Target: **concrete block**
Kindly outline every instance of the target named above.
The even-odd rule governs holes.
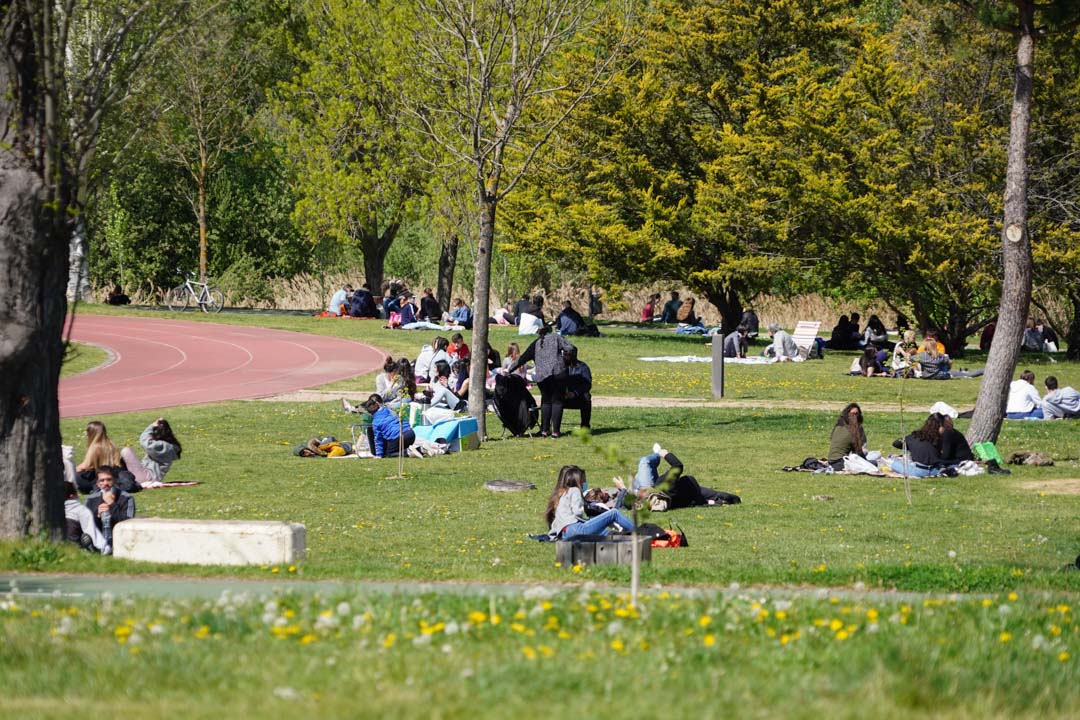
[[[603,541],[567,541],[561,540],[556,543],[556,560],[565,568],[575,565],[600,564],[632,565],[633,544],[630,536],[615,536]],[[651,538],[638,538],[641,563],[651,562]]]
[[[134,518],[115,525],[113,529],[113,548],[115,557],[149,562],[182,563],[205,565],[258,565],[287,564],[304,559],[306,547],[306,530],[303,524],[274,521],[208,520],[192,520],[149,518]]]

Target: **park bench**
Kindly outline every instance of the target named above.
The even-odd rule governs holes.
[[[151,562],[209,565],[268,565],[287,564],[305,559],[306,531],[303,524],[276,521],[212,520],[193,520],[150,518],[134,518],[117,524],[113,527],[113,548],[115,557]]]
[[[814,348],[821,323],[820,321],[799,321],[796,326],[792,334],[792,338],[799,350],[800,356],[804,359],[809,359]]]
[[[623,535],[619,536],[609,536],[602,539],[584,539],[559,540],[556,544],[556,561],[563,567],[592,564],[631,565],[633,549],[632,536]],[[651,537],[638,537],[641,562],[651,562]]]

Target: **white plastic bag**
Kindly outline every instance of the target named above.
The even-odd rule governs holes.
[[[844,466],[845,472],[857,474],[862,473],[876,473],[879,471],[877,466],[868,460],[856,454],[852,453],[844,456]]]

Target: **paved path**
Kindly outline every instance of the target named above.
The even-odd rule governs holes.
[[[61,380],[59,390],[61,417],[93,416],[286,393],[379,370],[385,355],[372,346],[332,337],[252,327],[149,318],[76,315],[71,339],[107,349],[111,360],[94,370]]]
[[[629,592],[626,584],[569,583],[553,584],[450,582],[437,583],[328,580],[256,580],[221,578],[199,578],[168,576],[82,575],[0,574],[0,596],[14,591],[23,596],[58,597],[93,600],[103,595],[153,597],[169,599],[214,599],[226,591],[233,594],[244,593],[257,597],[283,592],[330,595],[354,593],[392,593],[408,595],[434,593],[511,596],[525,593],[543,595],[586,587],[600,591]],[[654,586],[641,588],[643,593],[675,592],[687,596],[710,596],[714,595],[822,599],[833,597],[849,600],[869,600],[877,602],[915,602],[930,598],[951,598],[964,599],[992,597],[990,593],[911,592],[857,587],[838,588],[799,586],[741,586],[735,584],[722,587]],[[1049,598],[1075,597],[1076,593],[1068,591],[1033,591],[1024,591],[1030,595],[1039,593]]]
[[[593,407],[632,407],[655,408],[690,407],[717,408],[769,408],[803,410],[822,410],[839,411],[848,403],[843,401],[809,401],[737,399],[709,400],[690,398],[606,396],[592,395]],[[351,397],[357,393],[334,391],[306,390],[297,391],[262,397],[257,399],[268,401],[291,402],[314,402],[337,401],[343,396]],[[864,411],[895,411],[899,409],[899,403],[859,403]],[[914,406],[909,404],[906,410],[913,411]]]

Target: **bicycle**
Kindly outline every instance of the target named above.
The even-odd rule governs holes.
[[[184,312],[192,301],[205,313],[216,313],[222,311],[224,304],[224,295],[219,289],[205,282],[198,282],[195,278],[195,274],[191,273],[182,285],[175,287],[167,293],[166,300],[169,311]]]

